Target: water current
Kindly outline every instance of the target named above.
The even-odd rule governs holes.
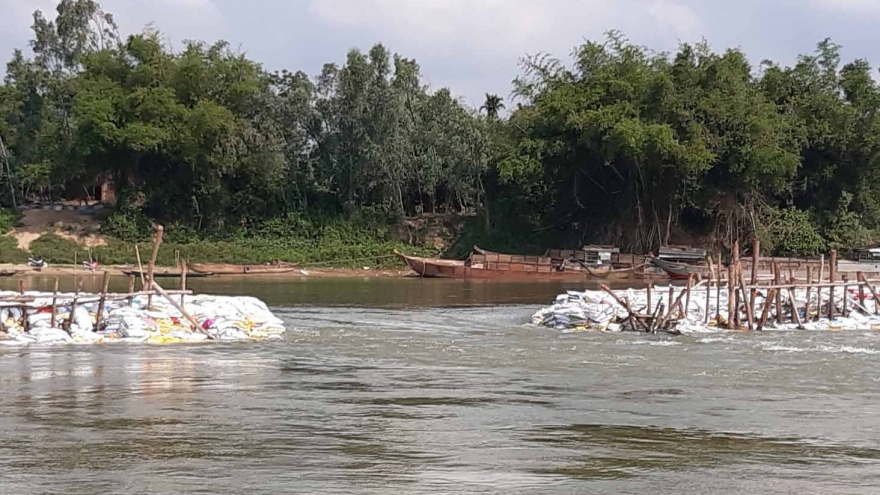
[[[678,337],[562,332],[525,325],[529,316],[565,287],[554,284],[449,283],[424,280],[326,280],[283,282],[192,280],[198,291],[261,296],[290,325],[285,342],[180,346],[91,346],[0,349],[0,494],[214,494],[413,494],[436,493],[562,494],[579,493],[668,494],[880,494],[880,333],[872,331],[724,333]],[[33,280],[34,288],[50,282]]]

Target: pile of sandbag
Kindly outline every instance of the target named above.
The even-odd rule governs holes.
[[[539,310],[531,318],[531,324],[562,330],[591,330],[616,331],[632,327],[619,325],[629,317],[629,312],[618,300],[628,302],[634,312],[641,315],[656,315],[661,318],[672,304],[681,303],[684,315],[675,310],[671,331],[678,333],[696,333],[719,330],[719,322],[728,322],[728,299],[726,289],[711,288],[707,302],[707,289],[704,285],[693,288],[689,299],[680,300],[679,296],[685,287],[673,287],[673,298],[669,299],[670,287],[655,287],[651,294],[651,307],[648,307],[648,294],[646,289],[632,289],[613,291],[616,298],[601,290],[593,290],[581,292],[570,291],[557,297],[551,306]],[[781,323],[777,320],[777,309],[773,301],[769,305],[764,329],[795,329],[799,327],[794,321],[801,320],[800,328],[808,330],[880,329],[880,314],[872,301],[862,303],[856,291],[838,289],[835,301],[835,317],[832,321],[827,318],[829,301],[827,289],[819,296],[815,290],[798,289],[791,292],[785,291],[780,295]],[[754,322],[759,320],[769,292],[765,289],[756,290]],[[797,317],[792,312],[794,307],[797,312]]]
[[[53,295],[44,293],[25,293],[24,297],[28,302],[2,302],[17,298],[22,301],[18,293],[0,293],[0,321],[2,325],[0,344],[9,345],[71,343],[182,343],[187,342],[275,339],[281,339],[285,331],[284,322],[275,316],[262,301],[251,297],[188,295],[183,298],[183,308],[198,324],[198,328],[168,300],[154,295],[151,300],[146,296],[135,297],[132,301],[108,299],[105,303],[100,324],[97,320],[100,296],[89,294],[60,294],[56,296],[55,325],[52,325]]]

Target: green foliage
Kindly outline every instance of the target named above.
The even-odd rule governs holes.
[[[121,211],[113,214],[106,219],[101,227],[102,234],[114,237],[125,242],[137,242],[145,240],[149,238],[151,234],[151,222],[141,213],[134,211]],[[172,230],[176,233],[176,224],[172,224]]]
[[[239,238],[223,240],[213,238],[177,237],[178,227],[166,229],[165,241],[156,263],[165,266],[175,266],[177,252],[184,259],[194,262],[246,263],[262,264],[277,259],[305,264],[314,263],[337,262],[326,266],[357,267],[369,266],[379,268],[399,266],[399,260],[387,256],[395,249],[403,249],[413,253],[413,247],[391,239],[381,229],[369,228],[349,222],[335,222],[320,226],[316,232],[302,232],[282,237],[264,237],[243,235]],[[41,256],[51,264],[71,264],[88,259],[89,251],[94,259],[104,264],[136,264],[134,244],[111,238],[107,245],[89,249],[71,240],[62,238],[54,234],[46,234],[31,243],[30,253]],[[17,249],[14,239],[0,236],[0,262],[26,262],[27,254]],[[151,252],[152,242],[145,241],[137,243],[143,258]],[[423,254],[428,252],[421,250],[414,250]]]
[[[18,249],[17,241],[12,237],[4,236],[0,236],[0,263],[7,263],[14,264],[25,263],[28,257],[27,253]]]
[[[757,228],[757,233],[765,252],[772,252],[782,256],[816,256],[825,251],[827,246],[815,222],[814,215],[810,212],[791,208],[769,208],[764,211]]]
[[[0,209],[0,234],[7,233],[18,225],[21,219],[21,213],[16,210],[8,209]]]
[[[118,186],[120,209],[105,224],[104,233],[128,242],[147,239],[151,220],[167,224],[167,240],[212,259],[246,256],[239,248],[306,259],[347,250],[350,243],[362,243],[359,253],[389,248],[388,223],[421,213],[478,213],[469,238],[500,250],[523,251],[539,243],[569,246],[590,242],[617,244],[622,250],[647,251],[674,242],[701,242],[724,247],[758,234],[779,253],[810,254],[823,247],[861,247],[874,241],[880,226],[880,90],[868,61],[841,62],[840,47],[827,40],[788,68],[765,62],[758,71],[740,50],[712,51],[707,43],[682,44],[675,53],[659,53],[631,43],[618,32],[575,48],[571,65],[542,54],[525,60],[506,117],[504,99],[490,92],[479,110],[466,108],[448,89],[430,90],[423,85],[419,64],[376,44],[368,51],[351,50],[342,65],[329,64],[315,77],[301,72],[270,73],[222,40],[213,44],[192,41],[176,52],[152,29],[120,40],[112,17],[92,0],[62,0],[54,17],[35,12],[31,59],[18,49],[12,54],[0,92],[0,132],[8,149],[12,183],[0,186],[0,203],[58,196],[108,179]],[[122,258],[122,253],[106,248],[105,256]]]
[[[844,251],[873,245],[876,239],[876,233],[865,227],[861,215],[850,209],[853,197],[850,193],[844,193],[841,197],[837,210],[832,214],[826,222],[826,229],[825,236],[828,240],[830,248]]]

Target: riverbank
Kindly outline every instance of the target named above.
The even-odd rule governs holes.
[[[259,274],[214,275],[210,278],[237,279],[235,278],[254,279],[293,280],[307,278],[399,278],[415,276],[413,272],[407,268],[391,269],[379,269],[366,267],[358,269],[352,268],[311,268],[306,265],[285,273]],[[18,272],[13,276],[18,278],[41,277],[101,277],[105,271],[112,276],[126,276],[124,272],[137,271],[137,267],[132,266],[118,265],[99,266],[96,270],[92,271],[76,265],[53,265],[37,271],[25,264],[0,264],[0,272]],[[174,269],[175,268],[156,266],[156,273]]]

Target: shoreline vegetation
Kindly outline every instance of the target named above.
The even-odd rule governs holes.
[[[480,108],[472,108],[448,88],[428,88],[417,62],[377,44],[366,51],[350,50],[342,64],[328,63],[317,75],[295,70],[270,71],[224,42],[186,41],[177,49],[153,26],[134,34],[120,34],[112,15],[92,0],[60,0],[53,14],[34,12],[30,47],[11,54],[0,94],[0,233],[14,229],[21,205],[94,200],[115,204],[97,226],[103,244],[88,249],[105,266],[133,262],[133,243],[148,243],[154,222],[166,226],[168,239],[158,264],[172,267],[179,257],[192,262],[265,263],[274,260],[309,264],[378,257],[371,269],[399,268],[393,249],[419,255],[461,258],[476,244],[500,253],[541,254],[548,248],[576,248],[588,244],[615,245],[623,252],[645,254],[665,245],[691,245],[722,254],[757,237],[768,255],[813,257],[828,251],[868,247],[880,241],[880,89],[867,60],[842,61],[841,47],[827,39],[788,67],[768,60],[757,65],[740,50],[685,43],[669,54],[634,44],[617,31],[576,47],[566,59],[547,54],[524,58],[508,99],[489,93]],[[30,252],[56,265],[87,260],[89,251],[57,233],[37,237],[24,248],[13,236],[0,237],[0,262],[23,263]],[[407,223],[431,215],[459,219],[431,234]]]
[[[209,279],[237,279],[242,278],[260,280],[271,280],[282,281],[306,279],[359,278],[410,278],[417,277],[410,269],[380,268],[363,267],[359,268],[311,268],[307,265],[286,273],[219,275],[212,275]],[[7,271],[16,271],[15,277],[77,277],[82,278],[91,277],[99,280],[105,271],[115,277],[128,277],[123,272],[137,270],[136,266],[101,265],[94,272],[77,265],[52,265],[37,272],[25,264],[12,264],[0,263],[0,272]],[[157,270],[161,271],[170,267],[156,265]]]

